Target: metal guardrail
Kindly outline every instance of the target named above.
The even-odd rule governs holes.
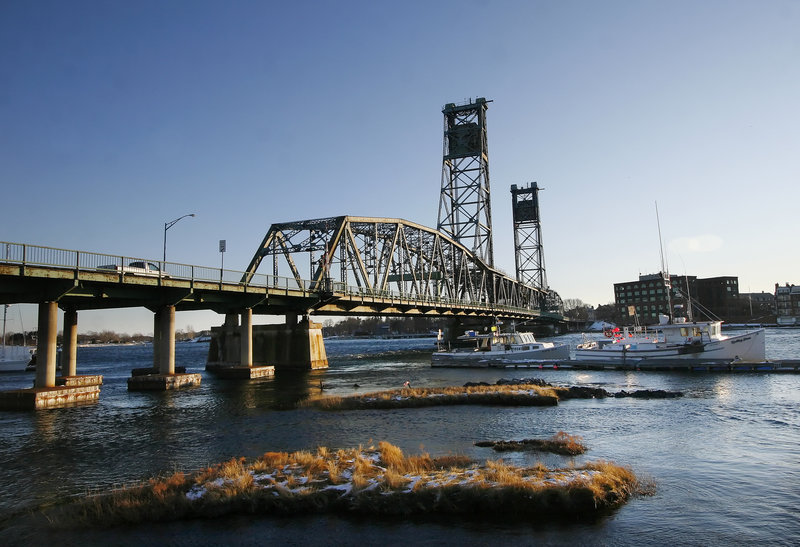
[[[245,272],[234,270],[162,261],[122,255],[114,255],[82,251],[61,249],[20,243],[0,242],[0,263],[68,269],[76,271],[108,273],[121,272],[133,262],[142,262],[156,265],[166,278],[179,280],[209,282],[258,288],[315,292],[315,282],[287,277],[254,273],[249,282],[242,282]],[[532,313],[532,310],[495,304],[429,296],[413,296],[393,291],[375,290],[352,286],[339,282],[332,282],[328,284],[334,294],[351,298],[385,299],[395,302],[446,307],[458,307],[495,312]]]

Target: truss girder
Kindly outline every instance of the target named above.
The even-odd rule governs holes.
[[[301,265],[307,265],[312,275],[310,286],[311,290],[333,287],[333,292],[345,294],[353,290],[372,298],[394,295],[420,302],[448,300],[459,304],[498,305],[539,311],[545,303],[547,292],[522,284],[489,266],[466,247],[438,231],[413,223],[398,219],[341,216],[332,218],[273,224],[255,254],[242,280],[250,281],[265,257],[273,258],[273,276],[276,270],[287,270],[301,284]]]

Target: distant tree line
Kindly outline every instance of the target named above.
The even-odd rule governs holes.
[[[126,333],[119,333],[109,330],[104,330],[99,332],[93,331],[77,334],[77,344],[115,344],[138,343],[149,342],[153,339],[152,335],[148,335],[137,333],[131,335]],[[5,343],[8,345],[31,345],[35,344],[38,337],[38,331],[28,331],[24,333],[7,333]],[[176,330],[176,341],[181,341],[190,340],[198,336],[206,336],[210,335],[210,330],[195,332],[190,325],[186,330]],[[63,333],[59,332],[57,338],[57,344],[63,344]]]
[[[379,317],[348,317],[337,322],[331,319],[327,319],[322,323],[325,336],[365,336],[381,334],[423,334],[437,331],[446,327],[447,319],[414,316],[414,317],[383,318]]]

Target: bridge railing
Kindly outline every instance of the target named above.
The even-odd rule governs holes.
[[[6,242],[0,242],[0,262],[28,266],[39,266],[83,271],[116,272],[125,273],[127,268],[138,267],[138,263],[153,264],[152,270],[158,277],[158,271],[163,272],[164,278],[221,283],[239,285],[245,272],[240,271],[156,260],[138,257],[62,249],[35,245]],[[258,287],[308,291],[312,285],[311,281],[302,280],[298,283],[295,278],[261,274],[254,274],[247,285]]]
[[[28,266],[39,266],[82,271],[94,271],[107,273],[111,271],[123,272],[133,263],[142,262],[154,265],[162,272],[165,278],[236,285],[242,284],[244,272],[240,271],[117,255],[54,248],[27,244],[0,242],[0,262]],[[331,282],[328,286],[335,294],[350,298],[386,299],[397,302],[444,307],[465,307],[497,312],[510,312],[531,311],[509,306],[484,302],[474,302],[439,296],[405,294],[395,291],[369,289],[338,282]],[[293,277],[287,277],[254,273],[246,286],[292,291],[298,290],[309,292],[315,289],[315,283],[308,280],[298,280]]]

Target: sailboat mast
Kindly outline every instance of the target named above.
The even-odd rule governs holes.
[[[663,247],[663,241],[661,232],[660,221],[658,210],[657,201],[655,203],[659,241],[661,264],[661,271],[667,293],[668,315],[671,324],[673,321],[673,314],[671,300],[671,283],[668,268],[665,262]]]

